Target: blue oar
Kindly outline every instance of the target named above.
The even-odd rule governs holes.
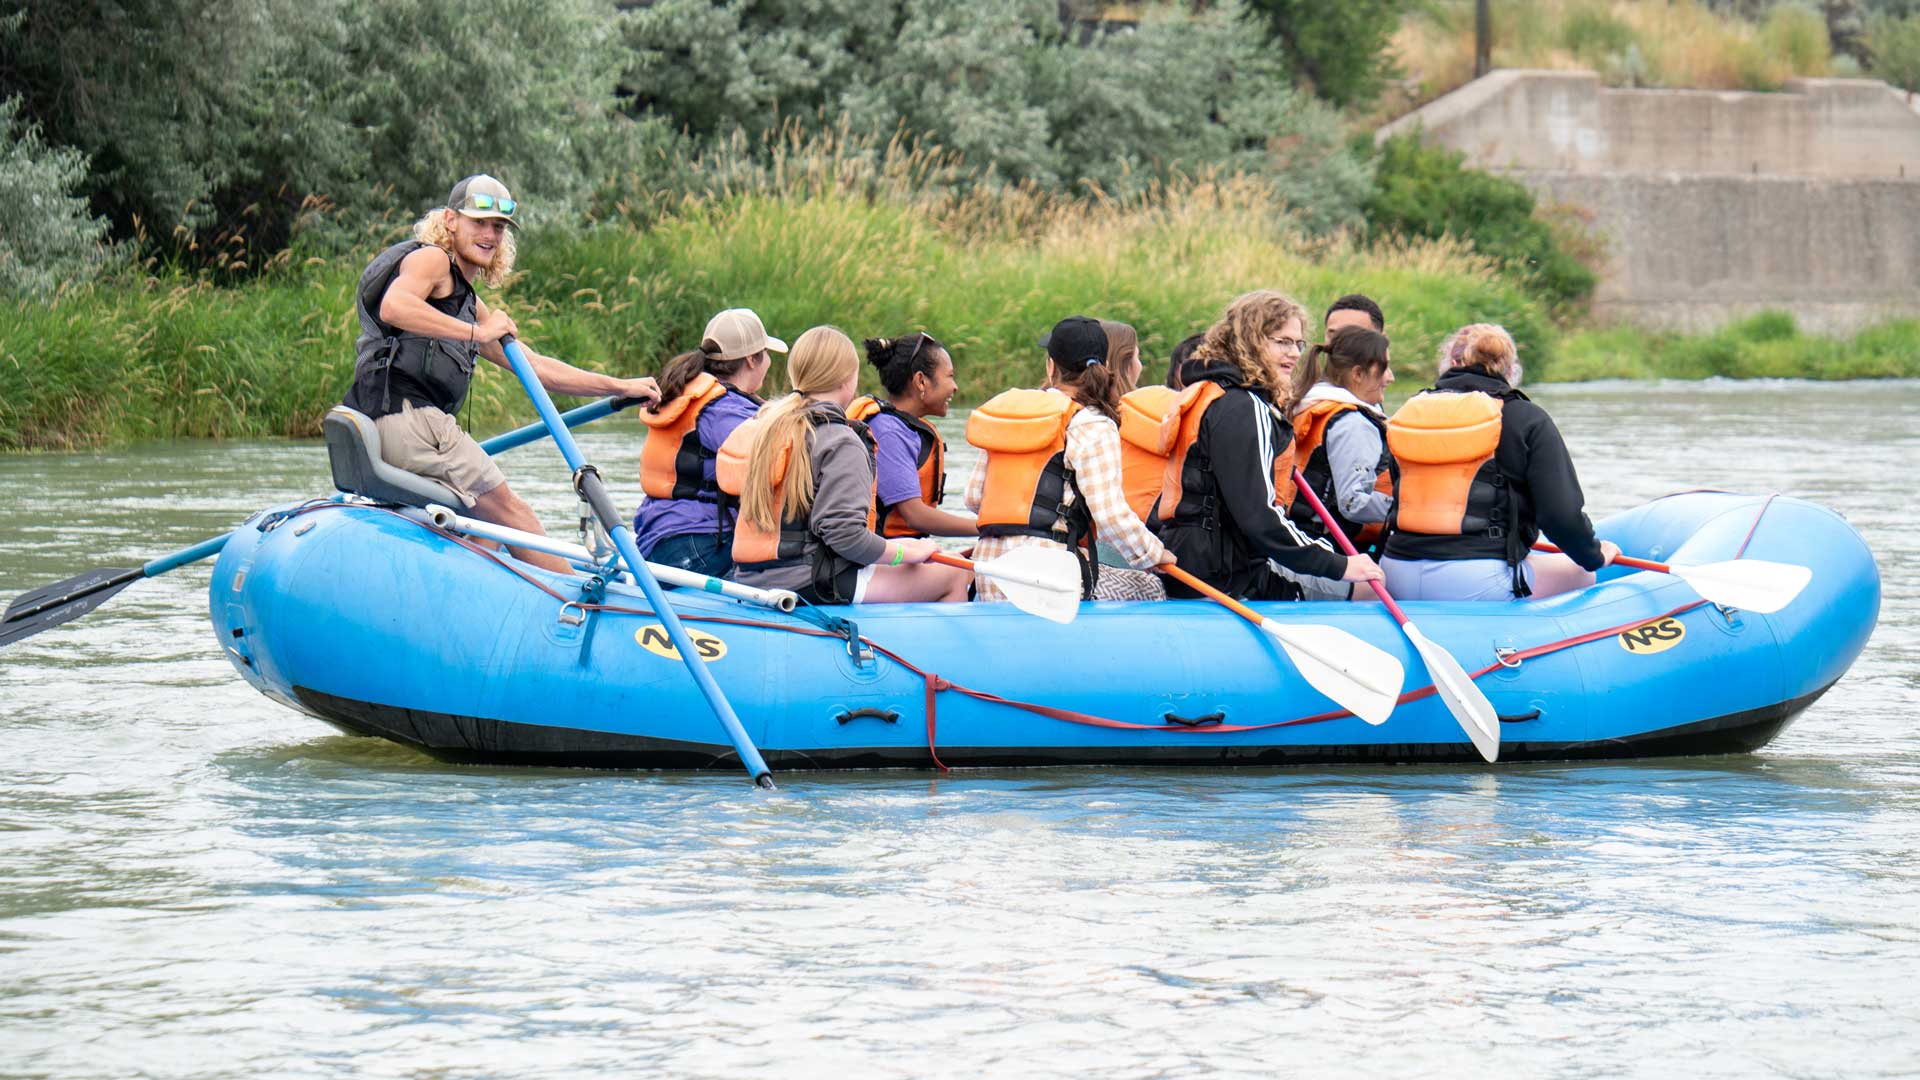
[[[651,605],[684,663],[756,784],[769,790],[775,787],[770,771],[699,653],[636,546],[633,534],[613,504],[596,469],[584,459],[544,387],[540,384],[522,347],[510,336],[502,339],[511,367],[545,422],[572,473],[577,493],[591,506]]]
[[[0,647],[89,613],[130,584],[219,554],[230,534],[213,537],[176,552],[151,561],[138,568],[98,568],[72,578],[22,594],[9,605],[0,621]],[[561,414],[563,430],[596,420],[639,403],[641,399],[607,397]],[[491,438],[479,445],[491,456],[547,436],[548,426],[544,420]]]

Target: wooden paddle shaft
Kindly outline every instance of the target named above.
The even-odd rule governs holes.
[[[1663,573],[1674,573],[1668,564],[1621,554],[1614,557],[1613,564]],[[1550,543],[1540,542],[1533,546],[1534,550],[1546,553],[1562,553],[1561,549]]]
[[[1298,468],[1292,472],[1298,495],[1304,497],[1332,535],[1339,547],[1351,558],[1358,554],[1352,542],[1334,521],[1332,515],[1314,493]],[[1383,581],[1371,579],[1368,583],[1398,623],[1405,626],[1409,619],[1387,591]]]

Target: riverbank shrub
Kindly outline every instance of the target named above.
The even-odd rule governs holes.
[[[68,283],[88,280],[106,262],[108,253],[102,242],[107,224],[89,214],[85,199],[74,194],[85,177],[85,158],[75,150],[47,146],[35,125],[18,118],[19,98],[0,99],[0,304],[14,299],[48,294]]]
[[[1251,178],[1185,181],[1123,200],[1088,202],[1025,189],[910,202],[872,197],[853,171],[848,186],[689,198],[645,227],[613,223],[589,230],[530,229],[520,250],[521,275],[491,301],[514,314],[528,339],[545,352],[626,376],[655,371],[667,356],[692,344],[714,309],[743,304],[755,307],[775,333],[790,337],[816,323],[834,323],[856,335],[893,334],[924,326],[951,345],[965,402],[1040,380],[1042,358],[1032,342],[1052,321],[1075,312],[1124,319],[1139,327],[1150,379],[1161,377],[1171,345],[1210,322],[1236,294],[1258,285],[1284,288],[1316,310],[1350,290],[1372,293],[1387,309],[1403,378],[1426,381],[1438,341],[1460,323],[1488,319],[1513,328],[1535,372],[1550,365],[1554,333],[1542,306],[1457,240],[1393,240],[1376,247],[1346,236],[1310,238],[1275,208],[1269,189]],[[286,263],[241,286],[221,287],[175,275],[112,278],[24,308],[0,324],[0,448],[61,448],[180,436],[310,436],[350,382],[355,324],[349,297],[368,248],[349,258]],[[532,416],[511,375],[484,364],[465,419],[477,429],[494,428]]]
[[[1375,190],[1363,206],[1370,233],[1376,237],[1396,234],[1432,238],[1448,236],[1464,238],[1543,302],[1566,310],[1584,303],[1597,283],[1594,272],[1565,250],[1556,239],[1554,225],[1536,215],[1534,195],[1517,182],[1465,166],[1462,152],[1424,145],[1416,134],[1391,137],[1380,147],[1375,176]]]
[[[1764,310],[1709,334],[1654,333],[1623,327],[1589,330],[1569,334],[1561,341],[1553,376],[1561,380],[1674,378],[1695,379],[1712,377],[1838,379],[1920,377],[1920,320],[1890,320],[1843,339],[1801,333],[1791,313]]]

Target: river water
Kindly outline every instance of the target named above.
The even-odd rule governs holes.
[[[0,652],[0,1077],[128,1077],[942,1075],[1873,1076],[1920,1075],[1920,744],[1920,527],[1905,504],[1920,466],[1920,383],[1552,385],[1537,393],[1566,431],[1597,515],[1685,486],[1787,491],[1836,507],[1869,538],[1886,580],[1881,625],[1848,677],[1757,755],[1618,764],[1243,771],[1057,770],[787,775],[778,794],[755,793],[742,777],[448,767],[382,742],[350,738],[261,698],[232,674],[205,621],[205,565],[136,584],[96,613]],[[0,597],[101,565],[131,565],[226,530],[256,507],[328,490],[318,444],[177,442],[99,454],[0,458]],[[538,443],[503,460],[556,533],[571,528],[572,503],[552,446]],[[638,439],[628,419],[582,440],[611,478],[635,476]]]

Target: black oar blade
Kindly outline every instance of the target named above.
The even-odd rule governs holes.
[[[128,585],[144,576],[142,569],[96,568],[76,577],[23,594],[12,602],[0,622],[0,647],[89,613]]]

